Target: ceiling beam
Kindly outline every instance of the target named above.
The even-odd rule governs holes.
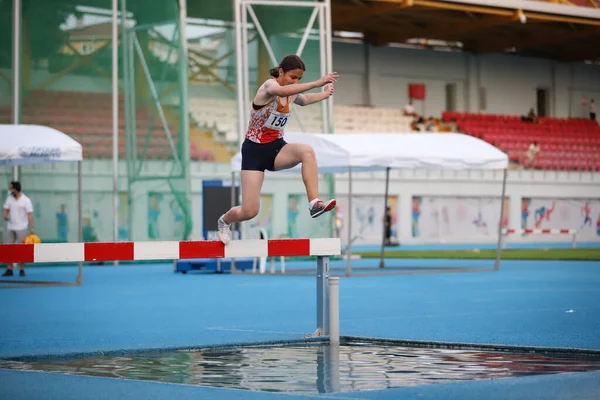
[[[453,3],[437,0],[412,0],[414,6],[424,7],[432,9],[440,9],[466,12],[493,15],[501,15],[508,16],[514,13],[516,9],[497,8],[481,5],[483,6],[469,4]],[[590,18],[532,11],[524,10],[528,19],[557,22],[600,26],[600,20],[595,18]],[[405,0],[371,0],[372,3],[400,3]]]
[[[566,23],[581,25],[600,26],[600,20],[596,19],[590,19],[575,17],[545,14],[540,13],[526,12],[526,16],[528,20],[551,22]]]
[[[413,0],[415,6],[419,6],[423,7],[441,9],[474,13],[483,14],[505,16],[509,16],[513,14],[515,10],[506,9],[492,8],[484,6],[477,6],[464,4],[452,3],[448,3],[443,1],[429,0]],[[390,1],[388,0],[374,0],[377,1]]]
[[[363,19],[374,16],[384,14],[388,14],[406,7],[402,3],[393,3],[373,3],[364,7],[343,5],[345,6],[335,5],[335,10],[332,14],[332,23],[334,26],[348,23],[359,22]]]
[[[473,32],[481,29],[515,22],[519,18],[516,14],[509,17],[500,16],[486,17],[472,23],[466,22],[444,25],[434,28],[427,26],[420,27],[416,25],[411,25],[403,24],[401,29],[385,29],[373,27],[372,31],[369,35],[365,35],[365,38],[370,37],[370,43],[377,46],[386,44],[391,42],[402,43],[408,39],[415,38],[421,38],[436,39],[450,41],[459,40],[466,35]]]

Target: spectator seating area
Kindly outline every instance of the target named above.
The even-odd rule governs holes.
[[[389,133],[401,132],[404,133],[412,131],[411,124],[413,121],[413,117],[405,116],[401,108],[393,108],[349,106],[337,105],[334,110],[334,126],[336,132],[353,133],[366,133],[370,132]]]
[[[23,97],[21,120],[26,124],[39,124],[53,127],[66,133],[82,144],[85,158],[112,158],[112,94],[104,93],[74,92],[66,91],[33,91]],[[159,118],[155,118],[147,145],[146,159],[167,159],[172,157],[167,138]],[[138,105],[136,117],[137,131],[137,153],[141,155],[147,133],[152,121],[151,110]],[[120,131],[119,149],[120,157],[125,157],[125,123],[123,101],[121,96],[120,101],[119,121]],[[0,123],[11,123],[11,107],[0,106]],[[200,151],[192,145],[191,153],[193,158],[200,160],[211,160],[212,154]],[[169,126],[171,132],[176,138],[177,126]]]
[[[539,123],[523,122],[520,116],[443,112],[442,123],[455,123],[457,130],[482,139],[507,152],[512,161],[527,165],[527,149],[535,140],[541,149],[534,160],[533,168],[552,170],[600,171],[600,126],[596,121],[581,119],[540,118]],[[70,135],[83,144],[85,158],[112,158],[112,130],[111,95],[106,93],[93,93],[58,91],[34,91],[23,97],[22,122],[54,127]],[[191,140],[191,155],[193,160],[214,161],[216,153],[221,161],[237,150],[237,109],[235,100],[192,98],[189,105],[192,123],[202,131],[197,136],[205,135],[201,151],[195,140]],[[403,115],[402,109],[336,105],[334,114],[335,132],[410,132],[413,118]],[[153,125],[147,145],[147,159],[168,159],[172,157],[168,142],[160,120],[151,115],[152,109],[139,106],[136,117],[138,155],[142,152],[149,127]],[[321,131],[322,118],[320,105],[294,108],[295,116],[285,129],[292,131],[313,133]],[[124,114],[122,105],[119,114],[120,135],[119,151],[121,157],[125,157]],[[0,106],[0,123],[11,123],[11,107]],[[169,121],[178,121],[171,110],[165,109]],[[214,150],[205,150],[207,142],[216,142]],[[169,126],[176,137],[178,126]]]
[[[511,160],[527,166],[526,153],[532,141],[536,141],[541,149],[534,161],[533,168],[547,170],[561,170],[600,171],[600,126],[596,121],[584,119],[539,118],[539,123],[522,122],[520,116],[443,112],[442,119],[447,122],[455,122],[458,130],[482,139],[507,152]]]
[[[404,116],[401,109],[352,106],[335,106],[334,119],[335,131],[349,133],[376,132],[386,133],[399,132],[410,132],[413,118]],[[237,104],[235,100],[202,98],[190,98],[189,109],[193,120],[199,128],[212,130],[215,134],[215,140],[221,142],[237,142]],[[286,127],[286,131],[316,133],[322,132],[322,108],[317,104],[306,107],[294,106],[293,117]]]

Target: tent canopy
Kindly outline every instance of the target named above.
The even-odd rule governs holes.
[[[15,166],[61,162],[73,162],[82,160],[82,146],[76,141],[67,135],[55,129],[49,127],[37,125],[10,125],[0,124],[0,165],[7,166]]]
[[[388,168],[396,169],[508,169],[508,155],[483,140],[468,135],[453,133],[375,133],[363,134],[349,133],[319,134],[285,133],[285,140],[289,143],[302,143],[311,145],[315,149],[320,173],[347,172],[349,166],[355,171],[371,171],[384,170]],[[231,159],[232,171],[241,171],[241,151]],[[300,165],[288,171],[300,171]]]

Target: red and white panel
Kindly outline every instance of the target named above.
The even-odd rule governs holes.
[[[220,241],[192,241],[134,242],[78,243],[50,244],[0,244],[0,263],[41,262],[71,262],[151,260],[166,260],[200,258],[230,258],[292,256],[331,256],[341,254],[341,244],[340,239],[321,238],[317,239],[246,240],[233,241],[225,247]]]

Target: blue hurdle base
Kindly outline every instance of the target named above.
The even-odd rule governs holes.
[[[203,259],[189,259],[177,260],[175,272],[180,272],[185,274],[191,271],[196,272],[228,273],[231,273],[231,258],[220,258],[220,271],[218,271],[217,264],[217,259],[201,258]],[[235,266],[237,271],[252,270],[253,262],[253,258],[235,258]]]

